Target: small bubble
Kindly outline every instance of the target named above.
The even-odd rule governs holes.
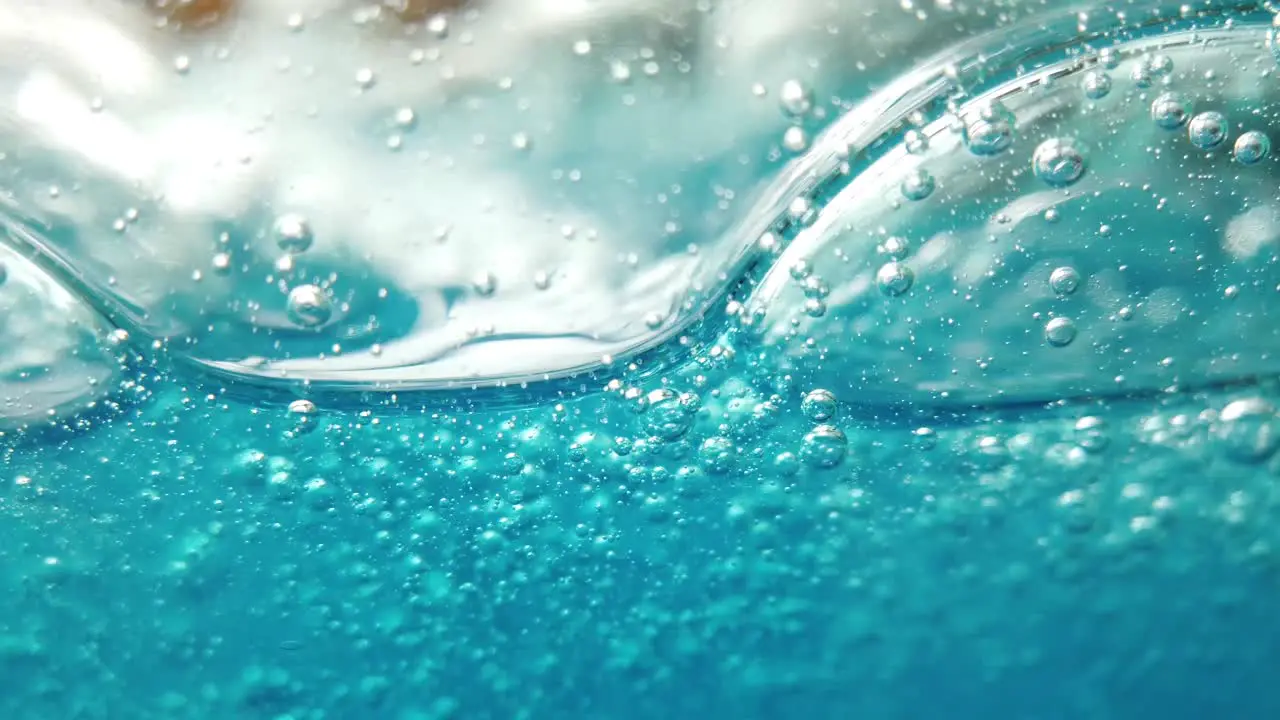
[[[1112,80],[1108,73],[1098,70],[1092,70],[1084,74],[1081,84],[1084,93],[1087,98],[1093,100],[1099,100],[1105,97],[1110,93],[1112,85]]]
[[[645,429],[651,434],[665,441],[674,441],[685,435],[689,431],[698,407],[697,397],[689,393],[678,393],[669,389],[663,388],[650,392],[647,396],[647,408],[644,412]]]
[[[1144,65],[1139,64],[1134,66],[1130,74],[1130,78],[1136,87],[1140,89],[1145,89],[1150,88],[1154,81],[1154,79],[1149,69]]]
[[[818,423],[826,422],[834,417],[837,411],[838,404],[835,395],[830,391],[823,389],[816,389],[806,394],[801,403],[802,412],[809,420]]]
[[[963,141],[971,153],[980,156],[991,156],[1001,153],[1011,145],[1014,139],[1015,117],[1003,104],[996,101],[981,106],[968,120],[963,129]]]
[[[513,134],[511,143],[513,148],[519,151],[528,151],[532,146],[532,141],[529,135],[523,132]]]
[[[392,118],[395,125],[403,129],[409,129],[415,126],[417,121],[417,115],[412,108],[404,107],[397,110]]]
[[[305,252],[313,244],[314,236],[309,224],[305,218],[298,214],[290,213],[278,217],[273,226],[273,230],[277,246],[284,252],[292,254]]]
[[[890,236],[883,241],[879,247],[880,252],[895,260],[904,260],[910,253],[910,244],[908,240],[900,236]]]
[[[819,318],[825,316],[828,308],[825,302],[821,298],[806,298],[803,304],[804,313],[810,317]]]
[[[831,425],[819,425],[806,434],[802,442],[800,456],[812,467],[822,469],[833,468],[842,462],[847,453],[847,438],[841,430]]]
[[[1073,184],[1085,173],[1086,161],[1083,153],[1072,138],[1051,138],[1041,143],[1033,153],[1033,170],[1037,177],[1047,184],[1056,187],[1063,187]]]
[[[328,295],[316,285],[306,284],[294,288],[289,292],[287,300],[287,312],[291,321],[300,327],[312,328],[320,326],[329,321],[333,313],[332,303]]]
[[[1175,130],[1186,124],[1188,117],[1191,112],[1191,104],[1189,100],[1177,93],[1167,92],[1158,96],[1151,105],[1151,116],[1159,128],[1167,130]]]
[[[287,410],[294,424],[293,433],[302,434],[308,433],[315,429],[318,411],[316,406],[312,401],[305,399],[296,399],[290,403]]]
[[[1087,416],[1078,420],[1074,427],[1074,438],[1076,444],[1087,452],[1097,453],[1106,449],[1110,442],[1110,438],[1106,421],[1098,416]]]
[[[373,71],[367,68],[362,68],[356,72],[355,81],[358,87],[365,90],[372,88],[376,83],[376,77]]]
[[[179,55],[174,60],[174,68],[177,73],[181,75],[186,75],[189,71],[191,66],[191,62],[189,57],[185,55]]]
[[[1274,453],[1280,440],[1276,424],[1276,409],[1272,404],[1260,398],[1247,398],[1231,402],[1220,412],[1213,435],[1230,459],[1245,463],[1257,463],[1265,460]]]
[[[0,262],[0,287],[4,284],[8,277],[8,271],[6,265],[2,262]]]
[[[918,201],[928,198],[936,188],[936,182],[932,175],[923,168],[916,168],[907,173],[901,183],[900,188],[903,195],[907,200]]]
[[[1248,131],[1239,136],[1233,146],[1233,156],[1236,161],[1244,165],[1253,165],[1265,159],[1270,154],[1270,142],[1267,135],[1259,131]]]
[[[1044,335],[1047,342],[1054,347],[1063,347],[1071,344],[1077,336],[1077,330],[1073,321],[1064,317],[1057,317],[1049,321],[1044,328]]]
[[[918,449],[923,450],[933,450],[937,445],[938,439],[936,431],[927,427],[921,427],[916,429],[912,433],[912,438],[914,446]]]
[[[443,14],[437,14],[428,19],[426,25],[426,29],[434,36],[439,39],[443,39],[447,37],[449,33],[449,23],[447,15]]]
[[[914,272],[904,263],[893,261],[881,266],[876,275],[877,284],[881,292],[886,296],[895,297],[906,293],[911,287],[914,281]]]
[[[545,271],[538,271],[534,273],[533,283],[536,289],[541,290],[547,290],[551,284],[551,275]]]
[[[1162,54],[1155,54],[1145,59],[1143,65],[1154,77],[1165,77],[1171,75],[1174,65],[1173,61],[1168,55]]]
[[[493,273],[485,271],[478,274],[472,279],[472,288],[475,293],[482,297],[488,297],[493,295],[497,287],[497,278]]]
[[[1108,69],[1115,69],[1119,64],[1120,60],[1118,52],[1113,48],[1106,48],[1099,52],[1098,60],[1099,64]]]
[[[215,273],[219,275],[226,275],[230,273],[232,260],[230,254],[223,252],[219,252],[214,255],[211,261],[211,265]]]
[[[1188,135],[1192,144],[1202,150],[1211,150],[1220,146],[1226,139],[1229,127],[1227,120],[1223,114],[1213,111],[1196,114],[1188,124]]]
[[[808,147],[809,141],[808,136],[803,128],[796,126],[791,126],[784,133],[782,143],[783,147],[787,150],[794,153],[802,152]]]
[[[1078,288],[1081,282],[1081,278],[1078,272],[1075,268],[1067,266],[1063,266],[1055,269],[1050,273],[1049,283],[1050,287],[1055,294],[1059,296],[1067,296],[1073,294]]]
[[[796,117],[808,114],[813,109],[813,96],[812,91],[799,81],[793,79],[783,82],[779,92],[779,102],[784,112],[789,116]]]
[[[929,145],[928,136],[920,130],[912,129],[906,132],[904,138],[904,142],[907,152],[914,155],[920,155],[928,151]]]

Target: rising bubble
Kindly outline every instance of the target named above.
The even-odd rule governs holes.
[[[1077,336],[1077,330],[1073,321],[1064,317],[1057,317],[1049,321],[1044,328],[1044,335],[1047,342],[1054,347],[1063,347],[1071,344]]]
[[[1167,130],[1175,130],[1185,125],[1192,108],[1190,101],[1177,93],[1168,92],[1160,94],[1151,104],[1151,117],[1158,127]]]
[[[1270,152],[1270,142],[1267,135],[1259,131],[1249,131],[1242,134],[1236,141],[1233,148],[1233,157],[1240,163],[1246,165],[1256,164],[1266,158]]]
[[[829,420],[835,416],[837,409],[837,399],[833,393],[824,389],[816,389],[806,394],[802,401],[801,408],[805,416],[812,421],[821,423]]]
[[[1050,273],[1049,283],[1050,287],[1057,296],[1065,296],[1073,294],[1079,287],[1081,280],[1079,273],[1073,267],[1063,266],[1055,269]]]
[[[274,223],[273,228],[276,244],[283,251],[287,253],[301,253],[310,248],[314,240],[314,236],[308,221],[303,217],[295,213],[289,213],[279,216]]]
[[[981,107],[970,116],[963,129],[963,139],[966,146],[974,155],[989,156],[999,154],[1008,148],[1013,143],[1015,119],[1013,114],[1000,102],[991,102]]]

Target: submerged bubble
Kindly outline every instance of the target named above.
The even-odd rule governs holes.
[[[840,464],[847,453],[847,439],[844,433],[840,429],[830,425],[820,425],[805,435],[802,444],[800,456],[813,468],[831,468]]]
[[[882,293],[888,296],[900,296],[910,289],[914,281],[914,273],[909,266],[900,262],[895,261],[884,264],[877,272],[876,277],[877,284]]]
[[[1066,296],[1074,293],[1079,287],[1081,280],[1079,273],[1075,268],[1067,266],[1063,266],[1055,269],[1050,273],[1049,283],[1050,287],[1054,293],[1060,296]]]
[[[906,175],[901,183],[900,189],[905,198],[912,201],[922,200],[930,196],[936,188],[936,181],[930,173],[922,168],[915,168]]]
[[[1081,82],[1082,89],[1086,97],[1093,100],[1098,100],[1107,96],[1110,92],[1112,85],[1112,80],[1108,73],[1098,70],[1091,70],[1085,74]]]
[[[911,129],[906,132],[904,136],[904,144],[908,153],[915,155],[919,155],[924,153],[929,149],[929,143],[928,136],[920,130],[916,129]]]
[[[277,218],[272,226],[277,246],[286,253],[302,253],[309,249],[313,243],[314,239],[313,233],[307,220],[301,215],[294,213],[288,213]]]
[[[803,128],[796,126],[788,127],[783,135],[782,144],[785,149],[794,153],[799,153],[803,151],[808,147],[809,141],[808,136]]]
[[[1087,416],[1078,420],[1074,427],[1074,436],[1076,444],[1087,452],[1096,453],[1106,449],[1110,442],[1107,422],[1102,417],[1092,416]]]
[[[1233,148],[1233,156],[1235,160],[1245,165],[1255,164],[1266,158],[1270,152],[1270,142],[1268,136],[1260,131],[1248,131],[1237,138]]]
[[[910,253],[910,244],[908,240],[900,236],[890,236],[879,246],[879,250],[883,253],[896,260],[901,260],[907,257]]]
[[[488,297],[493,295],[497,287],[497,278],[493,273],[485,271],[477,274],[472,280],[472,288],[476,294],[482,297]]]
[[[1239,462],[1254,463],[1264,461],[1273,454],[1280,443],[1280,435],[1277,431],[1276,420],[1276,408],[1269,402],[1260,398],[1247,398],[1230,402],[1219,414],[1218,423],[1214,430],[1214,436],[1227,456]]]
[[[696,397],[688,393],[681,394],[669,389],[663,388],[650,392],[647,397],[647,408],[644,415],[645,428],[651,434],[663,440],[672,441],[680,438],[688,432],[698,407]]]
[[[310,432],[316,428],[317,407],[312,401],[305,399],[298,399],[291,402],[288,407],[288,412],[294,423],[293,431],[296,435]]]
[[[1037,177],[1049,185],[1056,187],[1064,187],[1075,182],[1084,174],[1086,167],[1085,157],[1073,138],[1051,138],[1041,143],[1036,149],[1033,155],[1033,170]]]
[[[837,409],[837,399],[833,393],[824,389],[815,389],[807,394],[803,399],[801,405],[802,412],[809,420],[820,423],[829,420],[835,416]]]
[[[333,310],[332,303],[327,293],[318,286],[311,284],[305,284],[294,288],[289,292],[287,300],[287,311],[289,319],[298,326],[312,328],[320,326],[328,322],[332,315]]]
[[[1151,104],[1151,116],[1159,128],[1167,130],[1175,130],[1181,127],[1186,123],[1192,108],[1191,102],[1186,98],[1176,93],[1168,92],[1160,94]]]
[[[784,112],[791,116],[801,116],[811,112],[813,105],[813,96],[811,90],[799,81],[794,79],[785,81],[782,85],[779,92],[779,101]]]
[[[1077,336],[1077,330],[1073,321],[1064,317],[1057,317],[1049,321],[1044,328],[1044,335],[1047,342],[1054,347],[1063,347],[1071,344]]]
[[[1002,104],[996,101],[981,106],[967,121],[963,129],[963,142],[973,155],[990,156],[998,154],[1007,149],[1013,142],[1015,119],[1013,114]]]
[[[1195,115],[1188,124],[1188,133],[1189,139],[1193,145],[1202,150],[1210,150],[1218,147],[1225,141],[1229,128],[1227,120],[1223,114],[1215,111],[1209,111]]]

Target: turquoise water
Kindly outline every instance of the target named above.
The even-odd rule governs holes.
[[[1275,382],[1280,334],[1268,316],[1280,297],[1280,200],[1276,196],[1276,67],[1268,13],[1214,8],[1135,17],[1049,13],[967,41],[889,82],[835,73],[769,88],[770,125],[734,124],[730,148],[691,164],[649,148],[648,176],[530,195],[570,215],[592,207],[605,230],[551,228],[556,246],[477,239],[485,225],[397,238],[394,212],[356,217],[364,247],[330,240],[350,228],[319,191],[224,219],[221,195],[159,197],[62,157],[29,167],[45,148],[8,129],[4,252],[0,545],[0,713],[13,718],[829,718],[1179,718],[1280,716],[1280,629],[1272,599],[1280,579],[1280,387]],[[518,143],[518,175],[606,166],[619,155],[537,136]],[[643,281],[598,260],[634,250]],[[661,233],[606,231],[663,217]],[[621,199],[662,195],[657,216]],[[198,243],[199,279],[181,253]],[[59,202],[111,192],[112,202]],[[527,227],[497,212],[495,228]]]

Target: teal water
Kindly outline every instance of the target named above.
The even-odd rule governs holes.
[[[219,221],[156,197],[136,215],[104,201],[125,225],[110,247],[79,205],[40,204],[50,175],[86,171],[9,163],[0,299],[4,299],[0,517],[0,713],[13,718],[758,718],[1179,718],[1280,716],[1280,627],[1272,598],[1280,580],[1279,334],[1269,316],[1280,297],[1280,200],[1275,193],[1276,69],[1268,12],[1213,7],[1132,18],[1047,14],[974,39],[869,90],[850,77],[773,88],[774,126],[741,125],[732,150],[691,164],[678,193],[647,177],[536,196],[642,226],[648,216],[620,199],[663,195],[668,226],[648,243],[553,229],[588,273],[525,277],[539,294],[494,270],[526,246],[383,243],[395,217],[368,216],[367,253],[325,245],[342,214],[265,212]],[[590,169],[617,156],[534,142],[527,163]],[[200,285],[170,250],[196,226],[210,236]],[[646,282],[585,262],[637,247]],[[500,324],[450,345],[439,338],[486,317]],[[88,189],[130,194],[136,187],[92,175]],[[16,158],[40,155],[6,134]]]

